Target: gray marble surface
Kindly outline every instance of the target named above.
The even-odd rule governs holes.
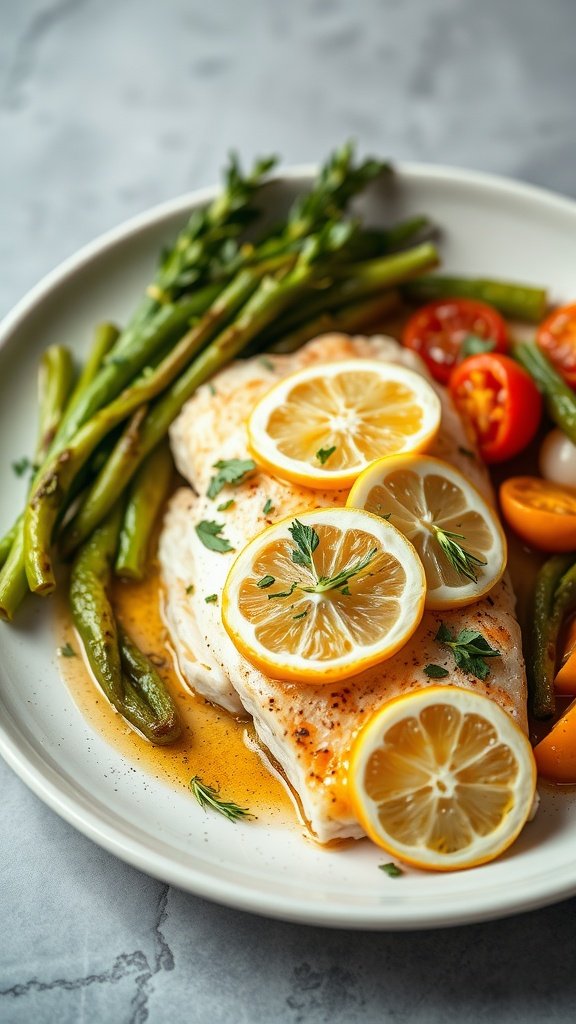
[[[287,162],[315,160],[345,137],[356,136],[363,150],[504,172],[576,196],[576,67],[574,60],[576,5],[572,0],[307,0],[43,0],[0,0],[0,313],[4,313],[43,274],[96,234],[155,202],[214,180],[231,145],[246,155],[277,150]],[[55,816],[1,763],[0,1022],[99,1022],[263,1022],[267,1024],[381,1022],[524,1024],[573,1021],[576,992],[576,901],[501,922],[434,933],[381,935],[325,931],[268,921],[214,905],[162,885],[114,859]]]

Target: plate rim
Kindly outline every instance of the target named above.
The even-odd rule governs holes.
[[[338,928],[380,930],[415,930],[454,926],[490,920],[536,909],[576,895],[576,876],[567,879],[546,875],[540,887],[528,894],[522,892],[505,900],[500,885],[493,892],[481,891],[481,905],[472,906],[468,897],[463,907],[452,905],[442,914],[435,907],[430,914],[422,904],[415,913],[404,904],[399,912],[379,902],[372,909],[337,906],[310,899],[297,903],[288,895],[259,892],[258,896],[242,882],[235,883],[207,876],[191,862],[185,869],[161,852],[152,850],[132,835],[128,826],[123,830],[107,821],[96,811],[84,808],[66,790],[65,780],[54,781],[34,747],[28,756],[26,750],[27,740],[10,720],[0,723],[0,755],[25,784],[48,806],[71,825],[94,842],[123,861],[162,881],[194,894],[237,909],[300,924]],[[167,220],[210,201],[220,189],[215,185],[187,192],[142,211],[99,235],[62,261],[24,295],[0,322],[0,350],[9,343],[11,336],[42,301],[58,286],[120,243],[132,239]],[[399,161],[393,165],[399,177],[474,187],[513,199],[543,204],[551,210],[576,215],[576,200],[547,189],[500,175],[444,165]],[[311,179],[317,169],[316,164],[298,164],[282,169],[269,183]]]

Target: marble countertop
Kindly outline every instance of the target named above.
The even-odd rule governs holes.
[[[354,136],[363,151],[497,171],[576,196],[575,3],[567,0],[377,0],[243,0],[164,0],[0,0],[0,228],[0,315],[44,274],[90,238],[153,203],[215,180],[231,146],[247,157],[259,152],[279,151],[286,163],[318,159],[344,138]],[[491,1020],[495,1024],[564,1024],[573,1020],[575,998],[576,900],[506,921],[428,933],[378,934],[331,931],[269,921],[214,905],[154,881],[98,848],[51,812],[0,762],[2,825],[0,844],[2,939],[0,946],[0,1020],[6,1024],[100,1022],[138,1024],[173,1021],[251,1024],[382,1022],[445,1024]]]

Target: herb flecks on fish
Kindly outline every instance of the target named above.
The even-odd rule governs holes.
[[[243,482],[247,475],[253,472],[256,468],[256,463],[251,459],[231,459],[227,460],[218,460],[213,467],[219,471],[212,478],[209,484],[207,494],[209,498],[214,499],[226,485],[236,485]]]
[[[481,680],[485,680],[491,672],[486,660],[488,658],[501,657],[501,652],[491,647],[482,633],[475,629],[469,628],[461,629],[457,635],[453,634],[445,624],[441,623],[436,635],[435,640],[451,649],[457,667]]]
[[[212,521],[202,520],[194,527],[198,537],[205,547],[211,550],[222,553],[234,550],[225,537],[220,536],[225,525]]]

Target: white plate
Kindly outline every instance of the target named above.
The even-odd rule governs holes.
[[[216,816],[208,816],[185,794],[133,769],[82,719],[57,673],[50,605],[30,599],[14,626],[0,628],[0,751],[9,764],[48,805],[100,845],[152,875],[203,896],[244,909],[290,920],[325,925],[382,929],[410,929],[477,921],[543,905],[576,893],[576,795],[544,792],[540,812],[508,854],[494,863],[468,872],[440,875],[411,872],[394,881],[376,869],[383,856],[366,841],[347,849],[325,851],[302,839],[298,830],[239,823],[233,826]],[[161,245],[172,237],[190,208],[209,199],[213,192],[204,190],[154,209],[94,242],[51,274],[23,300],[3,324],[0,334],[0,523],[10,523],[23,498],[25,484],[10,472],[10,462],[33,449],[36,363],[43,347],[56,341],[85,350],[93,325],[103,318],[125,319],[149,277]],[[556,299],[576,298],[576,204],[539,190],[487,176],[436,167],[404,166],[393,189],[375,190],[366,205],[370,219],[384,221],[424,211],[445,229],[442,244],[445,270],[550,284]],[[272,216],[310,179],[311,168],[294,169],[267,191]]]

